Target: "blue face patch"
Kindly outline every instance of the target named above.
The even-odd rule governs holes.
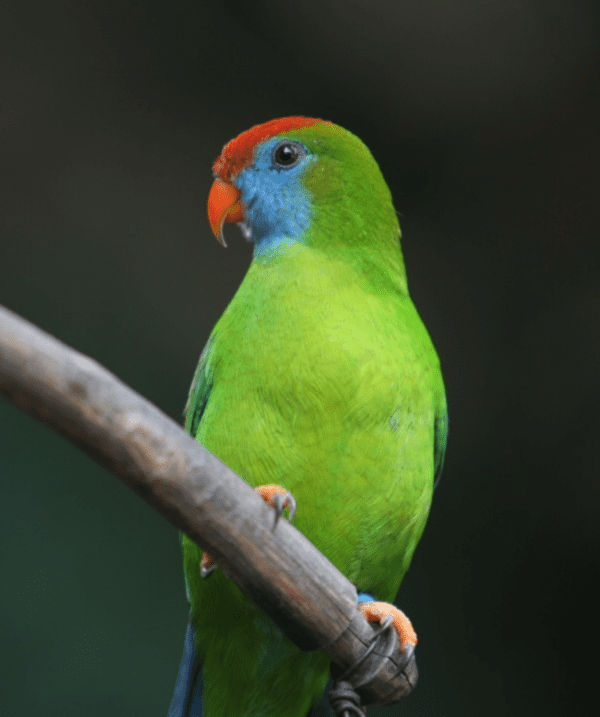
[[[280,137],[265,142],[259,147],[252,165],[243,170],[234,178],[233,183],[241,190],[246,220],[245,234],[255,245],[254,253],[256,257],[265,257],[284,251],[286,247],[301,241],[309,225],[312,216],[311,197],[301,178],[309,163],[315,159],[301,143],[292,140],[288,142],[300,150],[300,154],[296,162],[288,166],[276,163],[276,157],[285,156],[285,147],[283,153],[281,146],[283,141]]]

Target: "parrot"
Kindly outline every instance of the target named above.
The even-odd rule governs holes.
[[[245,278],[209,336],[195,372],[185,410],[185,430],[245,480],[280,514],[295,510],[294,525],[357,587],[358,608],[372,624],[390,615],[403,647],[417,642],[410,620],[392,604],[425,526],[434,488],[443,467],[448,428],[446,398],[439,360],[428,333],[408,293],[399,222],[388,187],[373,156],[357,136],[330,121],[294,115],[255,125],[226,144],[213,166],[214,180],[208,199],[208,220],[213,233],[224,246],[223,225],[237,223],[254,250]],[[184,572],[190,611],[183,656],[168,717],[313,717],[330,714],[325,693],[330,674],[330,658],[321,651],[302,652],[188,535],[182,534]]]

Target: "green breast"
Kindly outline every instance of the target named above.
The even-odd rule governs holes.
[[[212,383],[210,395],[196,438],[251,484],[279,483],[293,492],[299,505],[295,524],[354,584],[384,600],[393,600],[422,532],[431,500],[434,466],[434,423],[436,406],[443,391],[437,357],[428,336],[406,292],[380,292],[346,262],[298,244],[284,254],[262,264],[254,262],[240,288],[214,330],[208,360]]]

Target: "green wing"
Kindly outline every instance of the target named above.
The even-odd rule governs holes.
[[[212,345],[212,340],[210,337],[200,356],[198,364],[193,379],[184,411],[185,421],[184,428],[192,437],[196,437],[199,425],[210,395],[212,387],[212,373],[210,369],[208,356]]]
[[[448,430],[448,415],[445,396],[443,402],[435,417],[434,430],[434,487],[438,485],[443,468],[447,442]]]

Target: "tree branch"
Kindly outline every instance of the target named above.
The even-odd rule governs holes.
[[[89,357],[83,355],[4,308],[0,307],[0,394],[71,441],[120,478],[175,526],[186,533],[227,571],[230,577],[261,607],[298,647],[304,650],[321,649],[344,670],[359,659],[373,638],[373,630],[357,609],[356,588],[294,527],[283,519],[274,524],[274,511],[249,485],[190,436],[179,425]],[[379,644],[369,659],[377,673],[361,693],[365,703],[393,704],[409,693],[416,682],[417,673],[414,658],[402,669],[403,658],[397,647],[389,656]]]

